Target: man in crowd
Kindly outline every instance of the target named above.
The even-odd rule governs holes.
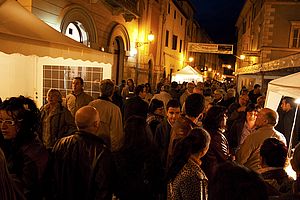
[[[187,97],[193,93],[193,88],[194,90],[195,84],[193,82],[189,82],[188,84],[187,82],[187,87],[183,94],[180,96],[180,103],[182,107],[185,101],[186,101]]]
[[[148,110],[148,103],[143,100],[145,97],[147,93],[146,92],[146,87],[143,85],[138,85],[135,89],[135,96],[130,98],[125,101],[124,108],[124,120],[126,121],[130,116],[135,115],[143,117],[146,121]]]
[[[248,136],[237,152],[236,157],[236,161],[240,164],[244,165],[247,167],[256,171],[261,168],[260,163],[260,153],[259,155],[260,148],[263,143],[265,139],[269,138],[274,137],[286,144],[286,140],[284,135],[274,129],[277,123],[278,119],[278,114],[273,110],[268,108],[264,108],[258,113],[255,125],[258,129]]]
[[[281,109],[279,109],[279,121],[275,129],[282,133],[283,133],[287,140],[288,145],[289,144],[291,136],[291,132],[295,114],[296,108],[295,99],[287,96],[282,99],[281,105]],[[299,142],[300,128],[300,112],[298,112],[298,114],[296,118],[295,125],[293,133],[292,142],[292,147],[295,147],[298,142]]]
[[[257,98],[261,96],[262,96],[261,91],[261,86],[259,84],[255,84],[254,87],[254,89],[250,91],[248,95],[251,102],[255,104],[257,103]]]
[[[185,102],[185,115],[180,116],[175,122],[171,130],[170,143],[169,142],[167,161],[167,165],[168,167],[170,163],[171,165],[171,160],[173,159],[173,155],[176,144],[181,140],[186,137],[191,129],[195,127],[198,127],[199,121],[199,120],[202,116],[202,113],[204,109],[204,99],[203,95],[195,93],[188,96]]]
[[[164,105],[165,112],[166,110],[167,112],[166,108],[167,104],[172,98],[173,97],[169,94],[170,86],[166,84],[162,86],[159,93],[154,95],[152,99],[159,99],[157,100],[163,101]]]
[[[101,80],[100,87],[100,95],[99,99],[93,101],[88,105],[95,107],[100,114],[101,112],[100,121],[100,125],[101,129],[98,130],[97,135],[103,139],[106,144],[111,150],[113,152],[118,150],[122,146],[123,136],[124,138],[122,119],[122,115],[119,107],[112,102],[112,97],[114,93],[115,88],[115,84],[109,79]]]
[[[66,106],[73,116],[75,116],[76,111],[80,108],[84,106],[89,104],[93,99],[93,97],[85,93],[83,88],[84,86],[84,82],[82,78],[80,77],[75,77],[72,81],[72,91],[66,98]]]
[[[155,142],[159,149],[161,154],[161,159],[164,166],[166,165],[167,154],[169,145],[171,128],[172,128],[175,122],[180,116],[180,105],[178,100],[174,99],[171,99],[167,104],[167,111],[165,119],[159,124],[156,130],[154,137]]]
[[[99,128],[100,120],[99,113],[94,107],[88,106],[84,106],[77,111],[75,115],[75,122],[78,128],[78,132],[73,135],[63,138],[54,145],[52,152],[52,161],[50,165],[52,170],[51,177],[52,181],[51,185],[54,189],[52,193],[53,197],[49,199],[99,199],[112,200],[112,186],[111,182],[112,178],[112,161],[110,152],[101,139],[96,136]]]

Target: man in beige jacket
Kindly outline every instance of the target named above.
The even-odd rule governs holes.
[[[89,103],[89,105],[94,107],[101,113],[100,120],[100,127],[98,131],[97,135],[103,139],[106,144],[111,150],[113,152],[118,150],[122,145],[124,134],[123,132],[122,117],[119,107],[112,103],[112,98],[114,90],[114,84],[110,79],[106,79],[101,81],[100,86],[100,98]]]

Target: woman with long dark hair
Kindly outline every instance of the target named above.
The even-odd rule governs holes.
[[[154,146],[150,138],[152,137],[146,130],[146,120],[142,117],[133,115],[126,120],[124,130],[125,134],[123,146],[118,151],[113,154],[116,167],[116,179],[114,191],[115,195],[121,200],[128,200],[137,199],[150,200],[157,199],[161,189],[163,172],[158,151]]]
[[[193,128],[189,133],[189,135],[176,145],[174,154],[174,158],[169,169],[167,174],[168,188],[168,199],[173,200],[185,200],[189,199],[198,200],[205,200],[209,197],[207,196],[208,192],[208,180],[201,168],[201,159],[206,153],[209,147],[210,137],[208,132],[201,128]]]
[[[203,121],[203,126],[205,130],[209,133],[211,137],[211,141],[208,152],[207,153],[204,157],[203,160],[203,169],[208,178],[208,179],[212,179],[214,175],[217,165],[222,163],[227,160],[231,160],[231,156],[229,150],[229,145],[224,133],[226,129],[226,119],[227,121],[226,109],[225,107],[216,105],[210,108],[207,113],[206,116]]]
[[[25,197],[29,200],[33,199],[35,200],[42,199],[42,186],[44,175],[48,160],[48,155],[47,151],[38,137],[36,133],[39,126],[40,118],[40,113],[33,100],[21,96],[19,97],[13,97],[3,102],[0,107],[0,118],[1,132],[5,141],[4,150],[7,159],[9,172],[15,175],[19,179],[24,190]]]

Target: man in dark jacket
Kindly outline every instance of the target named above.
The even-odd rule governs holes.
[[[279,115],[279,121],[275,129],[282,133],[283,133],[287,140],[287,144],[290,144],[291,132],[294,120],[296,108],[298,106],[294,103],[295,99],[287,96],[282,98],[281,107],[278,111]],[[292,147],[296,146],[300,140],[300,122],[299,124],[300,118],[300,112],[298,111],[293,132],[292,143]]]
[[[100,121],[100,118],[97,110],[90,106],[84,106],[77,111],[75,115],[75,121],[79,131],[71,136],[63,138],[54,145],[52,152],[52,161],[50,166],[52,171],[51,179],[54,181],[51,184],[54,188],[52,199],[77,199],[86,200],[91,199],[112,200],[111,184],[112,176],[111,170],[112,168],[111,153],[100,138],[96,136]]]

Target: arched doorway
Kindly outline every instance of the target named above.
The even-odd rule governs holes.
[[[124,58],[125,54],[124,43],[122,38],[118,36],[119,37],[116,37],[113,43],[113,45],[114,53],[113,51],[114,57],[112,73],[112,80],[116,81],[115,82],[115,84],[120,84],[123,78],[124,68]]]

